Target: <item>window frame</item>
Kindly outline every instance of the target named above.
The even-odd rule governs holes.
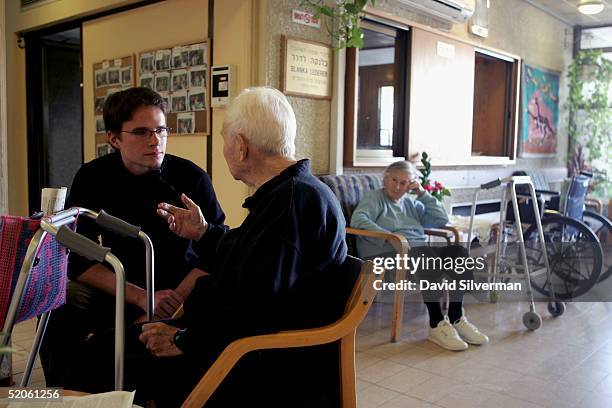
[[[394,114],[393,149],[381,149],[378,155],[375,149],[359,149],[357,145],[359,73],[359,50],[354,48],[346,48],[346,65],[344,115],[344,140],[343,167],[381,167],[396,161],[405,159],[408,143],[409,83],[410,63],[410,27],[368,15],[360,23],[361,27],[384,33],[385,27],[396,32],[402,30],[402,35],[396,37],[396,42],[401,41],[400,47],[395,46],[394,69],[395,80],[392,84],[398,88],[394,93]],[[398,60],[404,62],[398,64]],[[387,154],[391,151],[392,155]],[[367,152],[364,156],[363,152]]]
[[[472,158],[477,157],[499,158],[512,160],[516,160],[516,148],[518,136],[519,122],[522,113],[520,108],[517,109],[517,103],[520,107],[520,78],[519,73],[522,67],[521,61],[506,55],[483,48],[474,47],[475,63],[479,54],[485,58],[502,61],[510,64],[510,69],[505,78],[505,104],[503,110],[505,120],[504,125],[504,130],[502,145],[502,154],[498,155],[474,155],[474,141],[475,133],[472,129]],[[473,109],[476,109],[477,104],[473,102]],[[473,117],[473,130],[476,121]],[[476,72],[475,70],[474,80],[476,84]],[[474,93],[474,102],[476,98],[476,93]]]
[[[517,96],[512,108],[516,114],[512,122],[514,130],[510,135],[513,144],[510,157],[502,156],[481,156],[461,155],[451,159],[438,159],[431,164],[436,167],[461,166],[503,166],[515,164],[517,160],[517,148],[519,141],[520,98],[522,57],[507,50],[500,49],[477,41],[440,30],[405,17],[396,15],[376,8],[368,8],[364,14],[366,19],[393,27],[409,30],[410,40],[407,52],[414,54],[414,34],[417,29],[440,36],[442,40],[454,41],[470,46],[474,49],[484,50],[514,59],[518,65],[513,90]],[[344,99],[340,108],[344,108],[342,125],[338,129],[339,136],[338,145],[339,149],[338,164],[347,170],[372,167],[383,167],[390,163],[398,158],[376,162],[360,162],[354,160],[355,153],[355,136],[356,104],[349,101],[355,101],[356,77],[356,64],[357,56],[355,50],[351,49],[342,50],[344,57],[344,79],[342,87]],[[410,125],[409,121],[412,95],[410,80],[406,86],[405,114],[407,130]],[[407,132],[404,141],[404,151],[406,155],[413,152],[409,149],[411,141],[415,136]],[[409,55],[407,70],[412,71],[414,64],[414,55]],[[409,78],[412,82],[415,78]]]

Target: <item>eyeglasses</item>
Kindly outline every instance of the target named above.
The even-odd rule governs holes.
[[[121,133],[129,133],[139,138],[147,138],[154,134],[158,137],[163,138],[167,137],[171,129],[167,127],[158,127],[154,129],[144,128],[136,128],[132,130],[122,130]]]

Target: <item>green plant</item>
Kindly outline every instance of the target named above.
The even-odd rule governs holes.
[[[569,96],[567,106],[569,110],[569,122],[568,129],[570,158],[568,164],[570,175],[578,174],[582,170],[592,171],[597,174],[609,174],[610,160],[612,149],[612,117],[608,95],[612,81],[612,62],[604,57],[601,50],[583,50],[578,53],[568,68],[567,76],[569,81]],[[609,198],[612,192],[612,184],[607,176],[595,178],[593,185],[593,192],[597,195]]]
[[[374,7],[376,0],[356,0],[352,1],[344,0],[336,0],[334,5],[326,5],[330,1],[320,0],[304,0],[299,4],[302,6],[306,5],[313,11],[316,18],[320,18],[323,15],[329,17],[332,21],[332,27],[327,25],[328,32],[333,39],[337,41],[337,49],[347,48],[359,48],[363,47],[363,33],[358,23],[360,14],[369,1]],[[333,21],[337,21],[337,28],[333,28]]]
[[[421,164],[423,165],[423,169],[421,171],[422,174],[420,178],[423,188],[427,191],[439,201],[442,202],[444,196],[451,196],[451,191],[441,183],[437,181],[433,181],[428,178],[431,173],[431,160],[429,156],[426,152],[423,152],[421,156]]]

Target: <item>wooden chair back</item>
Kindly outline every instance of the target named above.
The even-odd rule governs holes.
[[[321,345],[339,341],[340,347],[340,369],[341,399],[343,408],[356,408],[356,398],[355,385],[356,381],[355,364],[355,341],[356,329],[365,317],[373,301],[376,292],[373,285],[376,276],[373,272],[373,265],[371,261],[364,262],[356,258],[348,256],[342,269],[348,273],[347,280],[352,278],[353,286],[347,300],[344,314],[335,322],[325,326],[311,329],[282,331],[278,333],[248,337],[230,343],[205,374],[184,402],[182,408],[189,408],[202,407],[209,399],[238,361],[247,353],[258,350],[306,347]]]

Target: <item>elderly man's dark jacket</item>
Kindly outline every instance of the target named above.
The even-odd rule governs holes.
[[[337,304],[332,287],[347,253],[345,241],[345,222],[338,202],[330,190],[311,174],[308,160],[301,160],[259,188],[254,195],[246,200],[243,205],[250,212],[240,227],[227,231],[221,226],[211,225],[198,244],[207,248],[213,241],[218,244],[212,276],[201,278],[185,305],[185,313],[182,326],[186,327],[184,351],[187,355],[207,357],[220,352],[229,342],[241,337],[293,328],[300,328],[324,324],[336,318],[343,305]]]

